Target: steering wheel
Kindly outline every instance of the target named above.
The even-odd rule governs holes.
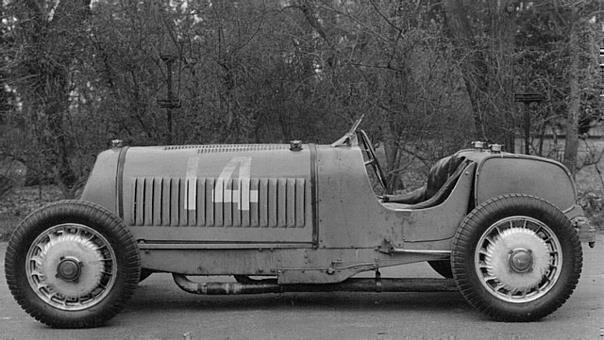
[[[357,133],[359,134],[361,142],[362,142],[363,148],[367,155],[368,160],[364,162],[364,165],[367,166],[371,165],[384,191],[387,191],[387,185],[385,180],[385,176],[377,159],[373,146],[370,142],[366,132],[362,130],[358,130]]]

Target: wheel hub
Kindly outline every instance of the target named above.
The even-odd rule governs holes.
[[[528,249],[521,248],[517,248],[510,251],[509,264],[511,269],[517,273],[530,272],[532,269],[533,261],[532,250]]]
[[[76,258],[70,257],[62,258],[59,263],[57,267],[57,273],[56,277],[61,279],[67,281],[77,282],[79,277],[81,273],[82,263]]]
[[[536,287],[540,284],[549,268],[550,262],[548,246],[533,230],[517,227],[513,227],[505,230],[495,238],[493,242],[486,248],[487,254],[485,260],[488,274],[496,279],[507,291],[514,292],[526,292]]]

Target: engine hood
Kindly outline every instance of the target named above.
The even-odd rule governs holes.
[[[288,144],[238,144],[236,145],[204,145],[182,146],[132,147],[128,149],[124,161],[123,178],[150,177],[158,176],[165,177],[198,178],[263,178],[290,177],[288,178],[306,177],[310,176],[310,158],[309,145],[304,145],[300,151],[290,151]]]

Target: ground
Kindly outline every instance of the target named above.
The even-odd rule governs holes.
[[[8,290],[2,270],[0,278],[0,338],[5,339],[396,339],[547,339],[604,339],[604,267],[601,263],[604,258],[604,233],[598,235],[598,245],[594,250],[584,246],[584,268],[578,287],[568,301],[558,310],[539,322],[523,323],[505,323],[491,321],[472,309],[458,293],[296,293],[243,296],[197,296],[180,291],[167,274],[154,274],[141,284],[127,307],[103,328],[78,330],[55,330],[38,323],[18,307]],[[422,263],[382,270],[383,277],[437,277],[428,266]],[[0,263],[4,262],[6,243],[0,243]],[[228,276],[222,280],[232,280]]]

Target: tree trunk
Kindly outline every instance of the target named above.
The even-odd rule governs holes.
[[[513,23],[513,15],[507,11],[509,0],[495,3],[489,2],[480,5],[467,0],[447,0],[444,7],[447,32],[457,46],[460,54],[462,76],[472,108],[476,139],[495,143],[504,144],[506,150],[513,150],[515,130],[512,99],[513,85],[512,63],[511,54],[513,52],[515,27]],[[479,21],[482,25],[478,25],[474,22]]]
[[[71,69],[74,61],[81,52],[82,45],[74,44],[77,40],[87,38],[85,31],[89,14],[90,0],[68,1],[58,2],[52,16],[46,15],[36,0],[23,1],[24,7],[19,20],[25,33],[22,43],[26,47],[22,63],[29,67],[24,68],[22,78],[30,81],[21,84],[22,100],[35,121],[40,123],[40,131],[34,131],[36,147],[40,149],[40,158],[45,158],[42,168],[52,171],[56,183],[61,189],[66,198],[73,198],[76,191],[83,182],[80,175],[70,166],[73,156],[73,136],[65,125],[65,118],[69,115]]]
[[[68,111],[69,101],[68,76],[67,72],[61,69],[51,70],[45,75],[46,83],[50,86],[47,90],[46,97],[48,102],[45,105],[45,113],[48,118],[48,130],[50,137],[43,136],[40,141],[42,143],[50,138],[49,142],[53,145],[52,150],[52,156],[49,162],[54,171],[55,179],[62,192],[66,198],[74,198],[75,187],[78,180],[78,176],[71,167],[69,157],[69,149],[68,142],[64,125],[64,118]],[[68,65],[68,62],[64,61],[62,65]]]
[[[569,49],[570,53],[569,82],[570,91],[566,127],[566,136],[564,154],[564,163],[574,177],[577,169],[578,137],[578,131],[580,104],[580,92],[579,83],[580,65],[579,58],[580,60],[581,47],[579,43],[579,34],[581,21],[574,21],[571,28],[570,33]]]
[[[13,186],[13,184],[11,180],[7,177],[0,175],[0,199],[2,199],[5,195],[9,193]]]
[[[386,163],[385,172],[387,185],[386,189],[387,193],[392,193],[400,188],[402,185],[399,174],[392,171],[397,169],[400,164],[400,158],[398,154],[400,153],[397,136],[399,135],[395,132],[396,118],[392,116],[395,114],[391,112],[384,112],[387,118],[383,126],[383,140]]]

